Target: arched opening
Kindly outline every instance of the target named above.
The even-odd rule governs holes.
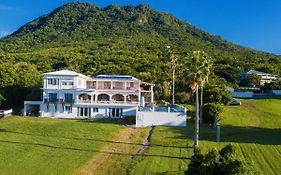
[[[91,101],[91,96],[87,94],[80,94],[79,97],[79,101],[85,103],[90,103]]]
[[[100,102],[109,102],[110,100],[110,98],[108,94],[100,94],[96,97],[99,97],[96,99]]]
[[[124,102],[125,101],[125,97],[121,94],[116,94],[112,96],[112,101],[115,102]]]
[[[131,94],[126,97],[126,101],[129,103],[138,103],[139,100],[138,95],[132,94]]]

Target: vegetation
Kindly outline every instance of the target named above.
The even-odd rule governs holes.
[[[234,154],[235,158],[242,160],[246,160],[257,172],[257,174],[272,175],[277,175],[281,170],[280,162],[281,158],[279,155],[281,150],[281,128],[280,130],[281,121],[280,107],[281,103],[280,99],[263,99],[259,100],[242,100],[242,106],[225,106],[221,115],[224,118],[220,121],[221,129],[221,142],[216,144],[216,134],[214,128],[204,125],[201,127],[200,134],[200,147],[203,154],[205,154],[214,148],[218,150],[231,143],[236,150]],[[187,167],[193,154],[193,135],[194,127],[192,123],[186,128],[176,127],[156,127],[151,138],[151,146],[145,155],[136,159],[131,171],[131,174],[183,174]]]
[[[265,83],[264,86],[261,87],[262,90],[268,92],[272,90],[281,90],[281,80],[275,80],[277,81],[273,81],[270,83]]]
[[[205,94],[203,98],[205,103],[218,103],[225,104],[225,105],[229,103],[232,99],[231,93],[225,88],[227,87],[216,85],[207,85],[205,89],[204,90],[204,94]]]
[[[215,150],[213,150],[209,151],[206,155],[203,155],[200,150],[197,150],[193,156],[192,155],[191,161],[185,174],[188,175],[228,175],[251,174],[255,174],[255,172],[250,170],[245,165],[241,160],[235,159],[233,155],[234,153],[234,147],[231,145],[226,145],[226,146],[222,148],[219,152]]]
[[[261,85],[260,84],[261,78],[262,77],[256,74],[251,74],[249,75],[239,83],[243,86],[247,86],[249,84],[253,84],[257,86]]]
[[[175,82],[176,92],[187,92],[187,88],[184,84],[182,66],[183,58],[190,54],[195,50],[203,50],[213,58],[215,74],[211,76],[218,76],[223,78],[230,84],[237,84],[237,73],[245,69],[256,69],[281,75],[281,62],[278,56],[238,46],[201,30],[168,14],[155,11],[146,5],[132,6],[110,6],[102,8],[86,3],[70,3],[58,8],[51,12],[23,26],[11,35],[0,40],[0,75],[2,82],[0,86],[0,94],[7,100],[3,103],[3,107],[11,107],[22,105],[24,100],[31,100],[36,97],[42,84],[42,80],[39,79],[41,73],[61,69],[68,69],[89,75],[98,74],[130,74],[143,80],[155,83],[156,98],[170,100],[172,76],[167,65],[170,60],[166,55],[166,45],[171,46],[175,55],[179,55]],[[23,73],[28,75],[21,77]]]
[[[0,144],[1,154],[0,159],[2,163],[0,164],[1,174],[47,174],[72,174],[79,169],[101,150],[103,146],[109,143],[116,135],[124,127],[120,125],[118,120],[107,119],[77,120],[50,119],[45,118],[17,117],[9,117],[0,120]]]
[[[221,105],[220,104],[212,103],[207,103],[203,105],[203,119],[204,123],[210,124],[211,125],[215,125],[221,120],[220,115],[223,109]]]
[[[202,106],[200,106],[199,101],[199,89],[200,87],[202,92],[203,91],[203,87],[205,83],[208,79],[209,73],[210,75],[211,60],[209,56],[205,53],[201,51],[194,51],[192,55],[185,61],[184,66],[184,71],[186,82],[188,83],[192,90],[196,94],[195,103],[195,123],[194,140],[194,144],[195,150],[197,146],[198,148],[199,130],[199,116],[201,120],[202,122],[202,113],[199,115],[199,111]],[[202,103],[203,96],[203,92],[201,95],[201,101]]]

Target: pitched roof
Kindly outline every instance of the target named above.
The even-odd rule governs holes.
[[[61,71],[56,71],[42,74],[45,75],[55,75],[64,76],[62,75],[71,76],[80,76],[86,78],[90,78],[87,76],[73,71],[67,70],[59,70]]]
[[[241,72],[241,74],[251,74],[264,75],[271,75],[275,76],[275,75],[263,72],[254,70],[249,70]]]

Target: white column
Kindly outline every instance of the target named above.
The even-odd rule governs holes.
[[[151,103],[155,102],[154,101],[154,98],[153,85],[151,85]]]
[[[98,100],[98,94],[95,94],[95,102],[99,101]]]
[[[109,103],[111,103],[112,99],[112,95],[109,95]]]
[[[98,81],[96,81],[96,89],[98,89]]]
[[[126,103],[126,99],[127,95],[124,95],[124,103]]]
[[[111,81],[111,85],[110,83],[111,86],[110,89],[113,89],[113,81]]]

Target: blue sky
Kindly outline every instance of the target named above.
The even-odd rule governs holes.
[[[281,54],[281,0],[85,0],[82,2],[89,2],[104,7],[110,4],[129,5],[147,4],[157,10],[167,12],[200,28],[213,34],[218,35],[225,39],[241,45],[256,49],[278,54]],[[0,38],[14,31],[26,23],[44,14],[48,13],[60,5],[74,1],[68,0],[0,0]]]

